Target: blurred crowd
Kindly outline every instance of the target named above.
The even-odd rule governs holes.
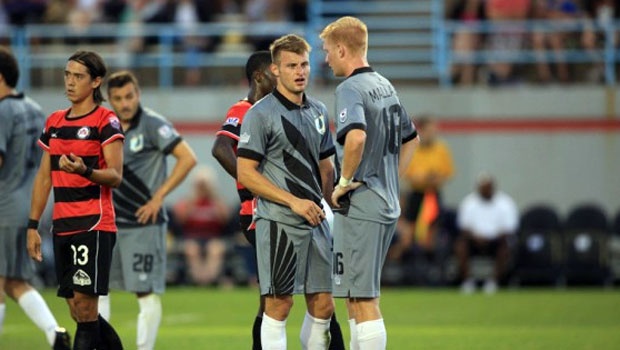
[[[466,24],[489,21],[498,27],[489,34],[465,29],[459,31],[454,35],[452,44],[455,56],[464,58],[471,57],[477,50],[499,51],[509,51],[530,50],[534,52],[536,64],[532,65],[516,65],[509,62],[490,62],[484,65],[465,63],[453,66],[452,76],[454,81],[461,85],[470,85],[476,83],[495,85],[513,84],[526,80],[542,83],[567,83],[578,81],[601,82],[603,78],[603,67],[600,63],[583,66],[567,64],[565,51],[570,49],[583,50],[594,58],[603,58],[594,51],[604,48],[604,36],[600,30],[620,16],[620,1],[616,0],[455,0],[450,2],[448,18]],[[514,24],[501,24],[520,20],[557,20],[570,26],[571,30],[556,30],[534,25],[534,30]],[[612,40],[617,44],[617,33]]]

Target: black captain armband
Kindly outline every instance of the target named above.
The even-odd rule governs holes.
[[[27,228],[29,229],[33,229],[37,230],[39,225],[39,221],[38,220],[30,219],[29,218]]]
[[[86,167],[85,171],[81,174],[80,174],[81,176],[86,178],[89,179],[93,172],[93,168],[91,167]]]

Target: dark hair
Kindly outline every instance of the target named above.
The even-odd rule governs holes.
[[[134,85],[139,90],[139,86],[138,81],[134,74],[126,70],[113,73],[108,79],[107,86],[108,96],[111,88],[120,88],[130,83]]]
[[[254,72],[263,69],[271,64],[271,55],[270,51],[263,50],[261,51],[257,51],[251,54],[246,64],[245,68],[245,72],[247,80],[251,85],[252,80],[252,76]]]
[[[67,61],[74,61],[84,65],[87,69],[92,80],[98,78],[99,76],[102,80],[106,77],[107,69],[103,60],[100,55],[95,52],[91,51],[76,51]],[[102,82],[93,92],[93,99],[96,104],[100,104],[105,101],[101,89]]]
[[[12,88],[16,87],[19,76],[19,70],[17,60],[9,49],[5,47],[0,47],[0,73],[3,77],[7,85]]]

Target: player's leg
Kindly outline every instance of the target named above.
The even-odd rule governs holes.
[[[112,258],[109,277],[109,288],[123,290],[124,288],[122,266],[123,262],[120,253],[120,249],[122,238],[121,232],[117,232],[116,241],[112,254]],[[106,321],[110,322],[111,318],[111,296],[108,294],[99,296],[98,307],[99,313]]]
[[[264,312],[264,308],[265,298],[261,295],[259,299],[259,305],[256,316],[253,323],[252,330],[252,350],[262,350],[260,335],[262,322],[262,317]],[[256,234],[251,215],[240,215],[240,226],[243,233],[246,238],[254,250],[254,258],[257,267],[256,246]],[[259,282],[260,280],[257,270],[257,278]]]
[[[324,292],[322,293],[305,294],[307,309],[302,326],[300,337],[303,349],[326,349],[330,343],[330,327],[331,317],[334,310],[334,306],[331,293]]]
[[[6,310],[4,287],[5,280],[3,276],[0,276],[0,335],[2,334],[4,321]]]

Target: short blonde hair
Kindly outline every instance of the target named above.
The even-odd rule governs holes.
[[[349,16],[344,16],[326,26],[320,34],[320,37],[323,41],[328,39],[336,43],[342,44],[356,53],[366,53],[368,45],[368,32],[366,24],[357,18]]]
[[[303,55],[305,53],[310,53],[311,48],[307,41],[299,35],[293,34],[288,34],[277,39],[270,45],[269,49],[271,53],[272,61],[274,63],[279,63],[280,53],[284,51],[292,52],[299,55]]]

